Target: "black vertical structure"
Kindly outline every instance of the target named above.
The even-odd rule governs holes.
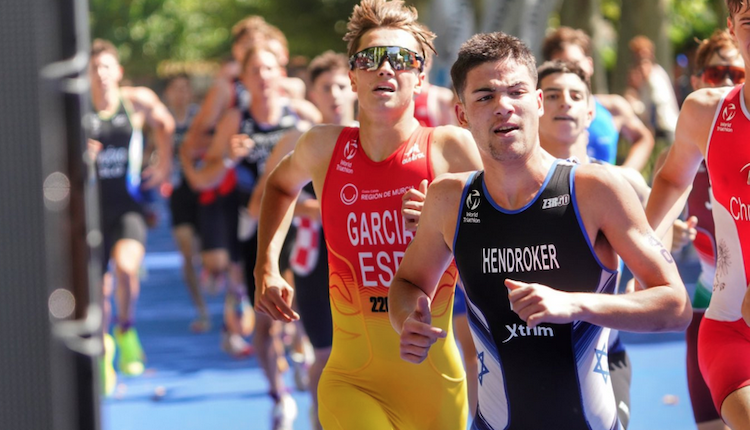
[[[84,161],[85,142],[82,118],[87,111],[88,89],[86,75],[89,48],[87,0],[0,0],[0,429],[27,430],[86,430],[99,428],[99,376],[97,357],[101,352],[101,342],[97,334],[101,326],[100,296],[98,292],[99,266],[96,258],[101,235],[97,229],[95,186],[90,174],[91,166]]]

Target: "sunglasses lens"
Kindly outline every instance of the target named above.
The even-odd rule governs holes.
[[[361,51],[353,55],[350,60],[352,67],[364,70],[372,71],[377,70],[386,59],[394,70],[397,71],[419,68],[420,70],[422,64],[419,56],[406,48],[394,47],[372,47]]]
[[[723,83],[727,76],[734,84],[744,83],[745,75],[744,69],[738,67],[726,66],[709,66],[704,69],[703,78],[705,82],[711,85],[717,85]]]
[[[745,79],[745,74],[744,70],[738,70],[732,69],[734,70],[730,70],[730,77],[733,82],[733,83],[738,84],[744,83]]]

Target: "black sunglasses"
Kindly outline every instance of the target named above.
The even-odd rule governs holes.
[[[356,68],[361,70],[374,71],[380,67],[386,58],[394,71],[417,69],[423,72],[424,62],[424,58],[417,54],[417,53],[406,48],[395,46],[380,46],[376,47],[370,47],[356,53],[349,58],[350,66],[353,71]]]

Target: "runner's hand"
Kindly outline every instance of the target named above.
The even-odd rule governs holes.
[[[416,231],[423,207],[427,191],[428,181],[425,179],[421,181],[418,189],[414,188],[406,192],[402,197],[402,214],[405,220],[405,226],[408,231]]]
[[[171,167],[171,163],[167,162],[160,162],[156,164],[147,166],[142,172],[141,177],[143,188],[150,189],[158,186],[168,179]]]
[[[412,363],[419,364],[427,357],[430,348],[438,339],[445,338],[447,333],[440,328],[431,326],[431,319],[430,302],[426,295],[418,298],[416,309],[407,318],[403,323],[402,330],[400,337],[400,354],[401,358]]]
[[[698,223],[697,217],[691,216],[685,221],[678,219],[675,220],[673,224],[673,230],[671,252],[678,252],[694,240],[697,234],[696,227]]]
[[[101,142],[97,140],[91,139],[89,138],[87,142],[87,155],[91,161],[95,161],[99,152],[100,152],[103,146]]]
[[[230,144],[229,157],[233,163],[237,163],[241,159],[247,156],[254,147],[256,143],[246,134],[235,134],[230,139]]]
[[[299,319],[299,316],[291,307],[294,295],[294,289],[279,275],[270,274],[263,277],[256,277],[255,306],[255,310],[268,315],[275,320],[279,320],[288,322]]]
[[[549,323],[562,324],[572,322],[580,312],[580,308],[573,299],[574,294],[558,290],[539,284],[532,284],[506,279],[505,284],[509,291],[508,297],[513,311],[517,313],[520,318],[525,321],[528,327],[532,328],[542,323]]]

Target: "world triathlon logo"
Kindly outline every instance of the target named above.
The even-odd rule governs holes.
[[[731,103],[724,107],[722,111],[722,119],[725,121],[732,121],[736,114],[736,109],[735,104]]]
[[[345,146],[344,149],[344,155],[347,160],[351,160],[356,154],[357,153],[358,145],[356,140],[352,141],[348,141]]]
[[[478,190],[472,190],[469,194],[466,199],[466,205],[468,209],[468,210],[473,211],[477,209],[481,202],[480,193]]]
[[[340,195],[342,202],[346,205],[352,205],[357,201],[358,197],[358,190],[356,186],[350,183],[344,185],[341,190]]]

